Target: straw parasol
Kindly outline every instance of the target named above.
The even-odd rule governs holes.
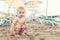
[[[41,1],[28,1],[30,2],[26,2],[25,5],[31,7],[36,7],[34,6],[39,5],[43,2]]]
[[[22,0],[4,0],[5,3],[14,8],[16,8],[20,6],[31,6],[29,7],[35,6],[42,3],[42,1],[32,1],[34,0],[26,2],[25,2]]]

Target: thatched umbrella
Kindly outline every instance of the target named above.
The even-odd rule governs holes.
[[[22,0],[5,0],[3,1],[11,7],[8,8],[13,7],[15,9],[20,6],[22,6],[27,7],[25,6],[29,7],[27,6],[33,7],[37,5],[42,3],[42,1],[31,1],[25,2]]]
[[[30,2],[26,2],[25,5],[31,7],[36,7],[34,6],[39,5],[43,2],[41,1],[28,1]]]
[[[24,2],[23,0],[4,0],[5,3],[9,5],[9,8],[12,7],[16,10],[17,7],[21,6],[28,7],[28,6],[31,7],[31,8],[36,6],[37,5],[41,4],[43,2],[41,1],[37,1],[39,0],[35,1],[31,0],[33,1]]]
[[[34,0],[26,2],[25,1],[25,6],[31,8],[28,10],[32,11],[31,15],[32,14],[31,16],[35,16],[35,14],[36,12],[34,11],[38,11],[34,8],[38,5],[39,7],[41,3],[42,5],[42,1],[37,1],[39,0],[33,1]]]

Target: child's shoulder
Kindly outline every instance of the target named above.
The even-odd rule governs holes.
[[[19,17],[15,17],[14,20],[17,20],[18,18]]]

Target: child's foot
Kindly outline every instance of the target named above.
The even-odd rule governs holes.
[[[23,34],[21,35],[25,36],[27,35]]]
[[[15,37],[20,37],[20,35],[15,35]]]
[[[27,33],[21,33],[23,34],[21,35],[26,37],[27,35]]]

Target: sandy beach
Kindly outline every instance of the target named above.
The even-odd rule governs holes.
[[[19,38],[18,38],[11,36],[10,33],[9,28],[10,30],[10,26],[1,27],[0,25],[0,40],[60,40],[60,27],[55,26],[51,26],[42,24],[35,24],[27,23],[28,32],[26,33],[29,35],[23,36],[21,34]]]

